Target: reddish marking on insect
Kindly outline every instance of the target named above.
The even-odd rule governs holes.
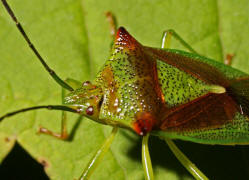
[[[117,92],[118,86],[117,88],[117,83],[115,83],[114,76],[114,75],[110,66],[109,66],[105,68],[102,73],[102,78],[104,79],[109,90],[109,106],[108,106],[110,111],[114,113],[117,112],[118,105]]]
[[[152,77],[154,77],[155,87],[157,95],[160,99],[160,101],[164,104],[162,105],[165,109],[166,107],[164,95],[161,88],[158,78],[157,62],[155,60],[152,67],[154,76]]]
[[[94,111],[94,110],[93,106],[89,106],[86,110],[86,114],[89,115],[93,115]]]
[[[102,77],[104,81],[105,80],[106,83],[105,83],[109,89],[110,88],[113,87],[114,83],[114,76],[112,70],[110,66],[108,66],[105,68],[104,69],[102,73]]]
[[[142,136],[144,136],[149,132],[152,130],[153,126],[155,123],[155,118],[150,114],[152,113],[144,112],[143,113],[139,113],[137,116],[136,121],[134,123],[133,127],[136,133]]]
[[[140,44],[124,29],[126,28],[120,27],[117,32],[116,38],[115,40],[115,44],[117,45],[121,45],[119,46],[125,47],[131,50],[132,50],[139,46]]]

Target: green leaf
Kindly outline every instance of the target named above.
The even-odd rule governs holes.
[[[115,15],[119,25],[125,27],[142,44],[155,47],[160,47],[162,32],[167,29],[174,29],[201,54],[222,61],[226,53],[235,54],[232,66],[249,73],[248,50],[248,43],[249,26],[248,15],[249,9],[247,0],[238,1],[234,0],[207,1],[203,0],[180,1],[168,0],[139,0],[135,1],[89,0],[50,0],[23,1],[13,0],[9,2],[25,30],[47,63],[64,79],[68,77],[82,81],[93,80],[98,70],[109,56],[111,41],[109,25],[105,17],[105,12],[110,11]],[[71,179],[79,177],[91,157],[110,132],[110,128],[91,121],[85,118],[81,122],[75,114],[68,114],[69,121],[68,128],[70,132],[76,127],[75,134],[71,142],[64,142],[48,136],[35,134],[41,125],[59,133],[61,112],[49,112],[45,110],[40,110],[21,114],[3,121],[0,125],[0,160],[3,160],[16,141],[38,161],[45,164],[45,170],[51,179]],[[43,68],[25,42],[4,9],[0,5],[0,110],[0,115],[22,108],[36,105],[61,104],[61,88],[57,85]],[[201,145],[183,142],[177,143],[183,151],[210,179],[248,179],[247,169],[246,165],[238,147],[222,147]],[[135,134],[126,130],[120,130],[112,145],[111,150],[106,156],[93,175],[91,179],[144,179],[141,161],[141,138]],[[152,137],[150,145],[153,166],[156,179],[168,179],[172,180],[185,179],[193,179],[175,158],[164,142]],[[182,49],[182,46],[173,40],[172,47]]]

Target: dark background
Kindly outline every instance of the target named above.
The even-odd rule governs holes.
[[[212,180],[245,180],[249,175],[249,146],[220,146],[204,145],[181,141],[176,141],[176,145],[194,162],[200,162],[195,165],[203,171],[204,175],[205,174]],[[9,180],[49,180],[48,176],[45,173],[42,165],[37,162],[17,143],[12,150],[4,160],[0,166],[0,179]],[[171,158],[175,158],[166,145],[164,141],[162,141],[156,137],[151,136],[150,141],[150,152],[152,160],[154,166],[160,165],[164,166],[168,166],[174,169],[178,169],[174,166],[181,166],[177,159],[169,164],[165,161],[162,162],[166,164],[161,164],[162,155],[167,157],[168,156]],[[140,157],[141,151],[141,147],[140,143],[136,143],[138,145],[133,148],[128,156]],[[180,170],[182,174],[188,173],[183,166]],[[238,168],[240,172],[238,175]],[[139,158],[138,161],[142,161]],[[236,162],[240,162],[239,164]]]
[[[12,150],[5,159],[0,166],[0,179],[5,180],[49,180],[49,179],[45,173],[42,165],[36,162],[17,142]]]

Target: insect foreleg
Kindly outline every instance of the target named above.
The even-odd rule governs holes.
[[[62,111],[61,128],[61,132],[59,133],[54,132],[50,130],[48,130],[48,129],[41,126],[40,127],[38,131],[38,133],[40,133],[50,135],[59,139],[63,140],[67,140],[68,138],[67,125],[66,127],[67,122],[67,118],[66,113],[65,111]],[[75,89],[79,88],[81,85],[81,83],[79,81],[71,79],[70,80],[69,78],[65,80],[69,85]],[[62,103],[63,103],[65,96],[65,90],[66,89],[62,88]]]

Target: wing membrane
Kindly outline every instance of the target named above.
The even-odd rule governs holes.
[[[228,122],[233,120],[235,114],[239,109],[237,105],[233,99],[226,93],[222,94],[216,94],[210,93],[203,96],[183,105],[173,108],[169,111],[164,119],[162,125],[161,123],[160,129],[164,130],[185,131],[191,131],[199,129],[205,129],[216,128]]]

